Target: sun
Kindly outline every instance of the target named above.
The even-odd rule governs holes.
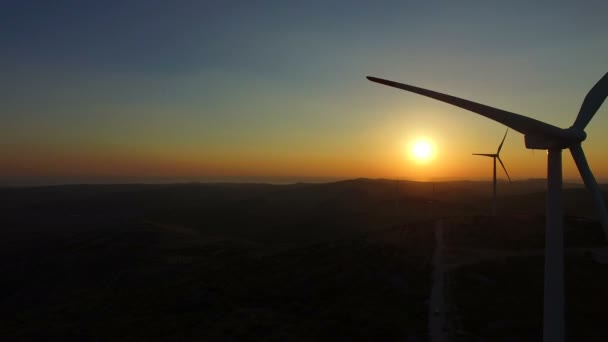
[[[428,161],[432,159],[434,153],[433,146],[431,142],[425,139],[419,139],[412,144],[411,149],[411,154],[414,160],[420,162],[424,162]]]

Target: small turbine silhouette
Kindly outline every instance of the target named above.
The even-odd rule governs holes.
[[[491,154],[473,153],[472,155],[489,157],[493,158],[493,194],[492,215],[496,217],[497,197],[497,187],[496,166],[496,160],[498,159],[504,171],[507,176],[510,183],[511,183],[510,177],[504,164],[500,158],[500,152],[504,143],[506,136],[508,132],[508,128],[495,154]]]

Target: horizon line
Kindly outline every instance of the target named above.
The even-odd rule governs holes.
[[[127,179],[72,180],[31,180],[0,182],[0,188],[71,186],[102,185],[169,185],[192,184],[257,184],[280,185],[309,184],[325,184],[346,181],[364,180],[377,181],[401,181],[418,183],[451,182],[492,182],[492,178],[469,178],[447,177],[438,177],[426,180],[399,178],[393,178],[379,177],[375,178],[365,177],[294,177],[286,176],[264,177],[238,177],[212,177],[196,180],[167,178],[161,179]],[[531,178],[525,178],[513,179],[513,182],[546,181],[546,178],[529,177]],[[584,184],[582,180],[578,178],[564,178],[563,183],[582,185]],[[608,179],[599,179],[598,183],[608,183]],[[508,182],[507,178],[496,178],[501,182]]]

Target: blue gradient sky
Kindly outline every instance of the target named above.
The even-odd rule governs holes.
[[[427,180],[435,178],[477,179],[491,177],[491,161],[470,156],[471,152],[494,152],[505,129],[501,125],[456,108],[368,82],[364,76],[373,75],[433,89],[530,116],[563,127],[571,125],[587,91],[608,69],[608,1],[511,2],[465,1],[456,2],[364,1],[233,1],[4,1],[0,15],[1,73],[0,100],[0,183],[244,179],[305,179],[309,177],[383,177]],[[509,134],[502,155],[513,178],[545,177],[545,152],[525,150],[520,133]],[[590,124],[584,146],[596,177],[608,179],[608,163],[606,159],[608,111],[604,105]],[[421,136],[433,140],[438,154],[434,160],[420,165],[408,157],[407,146]],[[564,173],[567,178],[579,177],[569,156],[564,157]]]

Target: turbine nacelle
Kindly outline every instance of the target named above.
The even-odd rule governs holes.
[[[578,144],[585,140],[587,136],[584,131],[572,128],[563,129],[559,136],[554,135],[536,134],[526,134],[524,137],[526,149],[537,149],[541,150],[558,149],[565,149]]]

